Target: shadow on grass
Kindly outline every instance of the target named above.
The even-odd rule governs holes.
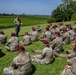
[[[0,52],[0,58],[1,58],[6,55],[6,54],[2,52],[1,54]]]
[[[55,60],[55,58],[54,58],[51,63],[52,64]]]
[[[33,70],[31,74],[31,75],[36,71],[36,67],[32,64],[32,68]]]

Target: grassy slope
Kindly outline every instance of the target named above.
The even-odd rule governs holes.
[[[32,74],[35,75],[59,75],[62,71],[64,67],[66,64],[66,58],[56,57],[54,62],[52,64],[46,65],[42,65],[37,63],[33,63],[33,65],[34,65],[36,69],[35,73]],[[10,66],[11,62],[14,57],[18,55],[18,53],[16,52],[10,52],[6,51],[6,50],[3,46],[1,47],[4,53],[6,53],[6,55],[4,57],[0,58],[0,75],[3,75],[3,71],[2,73],[4,67],[6,67]],[[31,55],[33,55],[33,54],[30,49],[33,48],[37,49],[42,50],[44,47],[42,43],[43,42],[38,41],[40,42],[36,41],[38,42],[34,42],[30,45],[29,46],[25,46],[26,51],[30,52]],[[32,26],[23,26],[25,27],[21,27],[21,30],[19,35],[20,35],[19,39],[22,40],[22,34],[23,36],[26,31],[30,31]],[[9,39],[10,37],[10,33],[14,31],[14,28],[9,28],[7,29],[3,29],[3,30],[8,37]],[[69,45],[64,46],[63,45],[64,51],[65,49],[64,54],[66,50],[72,49],[72,47],[70,43]],[[43,30],[44,30],[44,29],[47,24],[42,24],[40,25]],[[67,22],[65,23],[69,23],[73,24],[73,22]],[[58,23],[53,23],[56,24]]]

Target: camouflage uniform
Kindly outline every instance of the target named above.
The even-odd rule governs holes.
[[[76,75],[76,59],[70,66],[69,68],[65,68],[60,75]],[[69,66],[69,65],[68,64],[68,66]]]
[[[30,75],[32,71],[32,65],[30,60],[30,56],[29,53],[25,52],[27,53],[21,54],[20,54],[16,57],[14,58],[12,62],[12,66],[8,68],[4,68],[3,72],[4,72],[5,75]]]
[[[72,75],[72,73],[71,68],[67,69],[68,68],[65,68],[60,75]]]
[[[52,62],[53,60],[53,53],[52,48],[46,47],[42,50],[44,51],[37,51],[37,53],[42,53],[39,55],[32,56],[32,58],[31,58],[33,62],[36,62],[42,64],[48,64]]]
[[[3,34],[0,34],[0,45],[6,44],[7,40],[7,36]]]
[[[70,36],[70,40],[74,40],[75,38],[75,32],[72,30],[69,31]]]
[[[15,51],[17,47],[19,44],[19,42],[18,37],[14,36],[12,36],[8,41],[6,44],[6,46],[5,46],[7,50],[14,51]],[[9,44],[10,44],[10,45],[9,46]]]
[[[64,32],[66,33],[63,33],[62,40],[63,40],[63,44],[67,44],[70,43],[70,36],[68,32]]]
[[[29,35],[25,35],[23,38],[23,41],[20,42],[24,45],[27,45],[31,43],[31,37]]]
[[[63,43],[62,38],[58,37],[56,37],[52,42],[51,48],[52,46],[53,51],[55,51],[59,53],[62,51],[62,47]]]
[[[55,30],[53,27],[51,30],[51,39],[52,41],[55,37],[54,38]]]
[[[38,32],[36,31],[32,31],[28,34],[30,34],[31,40],[32,41],[37,41],[38,39]]]
[[[67,62],[68,64],[72,64],[75,60],[76,62],[76,53],[75,52],[68,54],[67,58],[68,56]]]
[[[42,39],[47,39],[49,42],[51,38],[51,32],[49,31],[43,31],[45,32],[41,34],[43,35],[39,38]]]
[[[51,37],[51,32],[49,31],[45,31],[44,35],[45,35],[48,40],[50,41]]]
[[[40,26],[37,26],[36,29],[36,31],[41,32],[42,30]]]

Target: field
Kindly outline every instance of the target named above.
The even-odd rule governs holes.
[[[27,26],[40,24],[47,23],[47,20],[51,17],[49,16],[24,16],[26,17],[20,16],[21,22],[22,22],[22,26]],[[5,28],[14,27],[15,26],[13,22],[15,21],[13,20],[17,17],[15,16],[0,16],[0,28]]]
[[[32,62],[32,63],[35,67],[36,70],[35,71],[32,75],[59,75],[62,71],[63,70],[65,65],[66,65],[66,58],[56,57],[55,56],[55,61],[52,63],[48,65],[43,65],[36,63]],[[1,46],[2,50],[6,55],[4,57],[0,58],[0,75],[3,75],[3,68],[5,67],[9,67],[11,63],[13,58],[17,56],[19,54],[16,52],[10,52],[6,50],[4,46]],[[26,26],[22,26],[21,29],[20,33],[19,34],[19,40],[21,41],[23,36],[26,31],[30,32],[28,31],[30,31],[32,26],[36,26],[35,27],[39,25],[41,26],[43,32],[44,28],[48,25],[46,22],[47,21],[41,20],[40,21],[38,20],[40,22],[36,22],[36,24],[34,23],[32,23],[32,20],[29,25],[30,25],[29,27],[27,23],[24,23],[24,20],[23,23],[27,25]],[[29,46],[25,46],[25,50],[31,54],[29,55],[34,55],[34,53],[32,53],[31,48],[38,49],[38,50],[42,50],[44,47],[42,43],[43,42],[38,41],[36,42],[34,42],[30,45]],[[13,28],[0,29],[3,30],[6,35],[7,35],[8,39],[10,38],[11,31],[12,32],[16,31],[15,30],[14,26]],[[0,25],[2,25],[3,24],[5,26],[4,24],[11,25],[13,25],[12,20],[13,22],[13,19],[15,18],[11,19],[10,23],[7,21],[10,21],[6,19],[8,18],[5,18],[5,22],[2,22],[1,20]],[[73,43],[66,45],[63,46],[64,52],[63,52],[64,54],[67,50],[71,50],[72,48],[71,44]],[[73,22],[64,22],[64,24],[68,24],[68,23],[73,25],[75,23]],[[57,23],[53,23],[53,25],[55,24],[59,24]],[[44,24],[40,24],[43,23],[44,22]],[[28,22],[29,24],[29,21]]]

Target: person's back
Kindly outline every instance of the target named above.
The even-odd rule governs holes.
[[[27,45],[31,43],[31,37],[29,35],[25,35],[24,37],[23,35],[23,39],[22,43],[23,45]]]
[[[46,35],[46,36],[50,41],[51,37],[51,32],[49,31],[45,31],[44,35]]]
[[[18,37],[15,36],[15,33],[11,33],[11,37],[6,44],[6,46],[5,46],[7,50],[14,51],[15,51],[18,45],[19,45],[19,41]]]
[[[57,48],[61,48],[63,43],[62,40],[63,39],[59,37],[55,39],[56,46]]]
[[[34,41],[37,39],[38,39],[38,32],[36,31],[32,31],[31,34],[31,40]]]
[[[46,64],[50,63],[53,59],[53,52],[51,47],[49,48],[50,47],[45,47],[42,52],[41,55],[42,55],[44,60],[47,60],[45,62]],[[44,55],[44,56],[43,57],[43,55]]]
[[[65,32],[62,37],[63,41],[64,44],[68,44],[70,41],[70,36],[68,32]]]
[[[3,34],[0,34],[0,44],[6,44],[7,40],[7,36]]]
[[[70,40],[74,40],[75,38],[75,32],[72,30],[69,31],[70,36]]]
[[[23,46],[18,46],[17,48],[19,55],[14,58],[12,62],[11,67],[7,68],[3,68],[5,69],[3,71],[5,75],[30,75],[32,72],[32,67],[30,55],[27,51],[26,53],[25,50]]]
[[[10,38],[9,41],[13,47],[13,45],[18,45],[18,40],[19,42],[18,37],[13,36],[13,37]]]
[[[6,44],[7,41],[7,37],[4,33],[4,32],[0,30],[0,45]]]
[[[54,52],[55,51],[59,53],[62,52],[62,48],[63,42],[61,37],[60,36],[60,32],[55,32],[55,39],[53,41],[51,46]]]
[[[22,55],[20,54],[16,57],[14,59],[12,63],[13,66],[14,64],[17,65],[17,69],[18,68],[16,73],[14,74],[16,75],[18,71],[19,75],[23,74],[21,75],[28,75],[32,70],[32,65],[30,60],[30,56],[28,52],[27,52]]]

